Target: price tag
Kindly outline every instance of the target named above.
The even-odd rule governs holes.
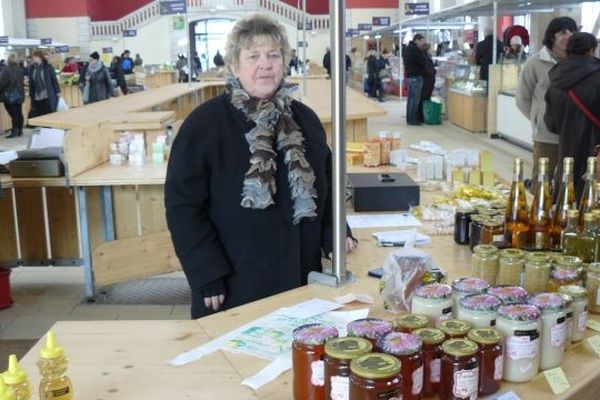
[[[543,372],[543,373],[553,392],[556,395],[562,394],[570,388],[570,385],[561,367],[557,367]]]
[[[588,342],[591,346],[595,353],[599,356],[600,356],[600,335],[595,335],[593,336],[588,338],[587,340]]]
[[[496,397],[496,400],[522,400],[512,391],[510,391],[505,393],[500,395],[501,396]]]
[[[586,323],[586,326],[590,329],[600,332],[600,322],[590,319],[588,319]]]

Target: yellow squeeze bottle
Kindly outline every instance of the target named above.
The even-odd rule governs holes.
[[[32,396],[32,386],[29,381],[27,373],[19,365],[16,355],[10,354],[8,361],[8,368],[2,375],[5,384],[14,392],[16,400],[29,400]]]
[[[0,400],[15,400],[17,399],[16,395],[12,389],[8,386],[6,384],[3,378],[1,373],[0,375]]]
[[[46,345],[40,351],[40,358],[38,362],[39,371],[42,378],[40,382],[39,393],[40,400],[73,400],[73,387],[70,379],[66,374],[68,362],[64,354],[63,348],[57,345],[55,335],[53,331],[49,331],[46,338]]]

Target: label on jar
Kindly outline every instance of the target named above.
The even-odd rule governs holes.
[[[421,367],[420,367],[414,371],[413,370],[412,379],[412,394],[414,395],[418,395],[421,393],[423,386],[424,374],[424,370],[422,365]]]
[[[398,400],[402,400],[402,394],[399,389],[395,389],[385,392],[378,392],[377,394],[377,398],[380,399]]]
[[[439,383],[440,381],[441,369],[441,359],[437,358],[439,359],[435,359],[430,362],[430,367],[431,371],[430,374],[430,378],[431,382],[435,383]]]
[[[449,307],[442,310],[442,315],[436,317],[436,325],[437,327],[440,323],[444,321],[449,320],[452,318],[452,307]]]
[[[316,361],[311,362],[311,384],[315,386],[324,386],[324,361],[320,360]]]
[[[580,333],[581,332],[585,331],[588,314],[588,312],[586,311],[584,311],[579,314],[579,315],[577,323],[577,329]]]
[[[515,360],[533,358],[538,354],[539,342],[539,332],[536,330],[532,330],[524,331],[516,330],[513,336],[509,336],[507,339],[507,354],[510,359]]]
[[[478,386],[479,368],[469,370],[465,370],[455,371],[454,376],[453,395],[461,399],[477,400]]]
[[[541,250],[547,247],[548,241],[548,232],[535,232],[534,239],[533,248]]]
[[[558,323],[551,327],[551,334],[550,339],[551,345],[556,347],[561,346],[564,341],[566,337],[567,325],[564,321],[564,318],[561,318],[562,322]]]
[[[503,359],[502,355],[498,355],[500,356],[497,356],[494,362],[494,380],[498,381],[502,379],[503,373]]]
[[[331,391],[330,396],[332,400],[349,400],[349,377],[333,376],[331,378]]]
[[[505,238],[503,234],[492,235],[492,242],[494,243],[499,242],[503,242]]]

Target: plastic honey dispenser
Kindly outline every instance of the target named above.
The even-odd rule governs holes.
[[[5,383],[3,378],[1,374],[0,375],[0,400],[15,400],[17,399],[16,395],[12,389],[7,385]]]
[[[2,375],[5,384],[14,391],[16,400],[29,400],[32,396],[32,386],[29,381],[27,374],[19,365],[16,355],[10,354],[8,361],[8,368]]]
[[[73,400],[73,387],[70,379],[66,374],[68,362],[64,354],[63,348],[57,345],[55,335],[53,331],[49,331],[46,337],[46,345],[40,351],[40,359],[38,362],[38,368],[42,377],[39,390],[40,396],[40,400]]]

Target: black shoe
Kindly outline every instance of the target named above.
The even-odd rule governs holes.
[[[412,126],[422,126],[423,124],[419,122],[415,122],[417,123],[407,123],[407,125]]]
[[[18,136],[21,137],[23,136],[23,129],[21,128],[22,129],[18,129]]]
[[[12,129],[10,134],[5,137],[8,138],[13,138],[18,137],[18,131],[16,129]]]

